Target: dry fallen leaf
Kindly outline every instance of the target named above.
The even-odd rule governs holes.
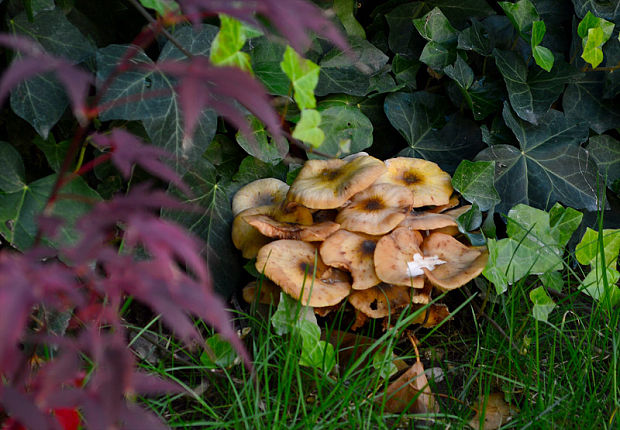
[[[468,423],[474,429],[495,430],[510,420],[512,416],[516,413],[516,409],[507,404],[504,399],[504,394],[499,392],[490,394],[487,399],[486,408],[484,406],[484,399],[481,395],[477,408],[477,412],[474,418]],[[483,427],[480,426],[480,419],[483,412],[484,414]]]
[[[435,413],[439,411],[438,405],[432,393],[425,374],[423,365],[420,361],[416,361],[409,369],[396,380],[389,385],[385,393],[377,398],[379,402],[386,396],[385,411],[393,413],[398,413],[406,411],[412,413]]]

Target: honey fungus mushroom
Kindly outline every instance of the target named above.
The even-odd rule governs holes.
[[[286,199],[289,202],[296,202],[310,209],[330,209],[339,208],[355,194],[367,188],[382,174],[387,170],[384,163],[372,156],[360,156],[348,162],[339,159],[323,160],[308,160],[289,189]]]
[[[421,233],[402,227],[397,228],[388,235],[383,236],[378,242],[375,251],[374,257],[375,271],[379,279],[386,283],[391,284],[411,287],[421,289],[424,287],[424,276],[419,276],[411,277],[408,272],[408,262],[412,261],[415,254],[421,254],[420,245],[422,241]]]
[[[404,220],[413,205],[413,195],[406,187],[389,184],[376,184],[358,193],[352,197],[351,202],[336,216],[336,221],[346,230],[365,233],[373,235],[380,235],[388,233]]]
[[[325,264],[350,271],[353,280],[352,287],[355,290],[362,290],[373,287],[381,282],[375,273],[374,262],[374,253],[378,237],[357,234],[344,230],[339,230],[328,238],[321,244],[320,251],[321,257]]]
[[[301,240],[310,242],[323,241],[333,233],[340,229],[340,225],[331,221],[326,221],[311,225],[306,225],[301,223],[283,222],[278,221],[271,217],[259,214],[251,214],[243,217],[246,222],[255,228],[263,235],[272,238]]]
[[[314,307],[323,307],[336,305],[349,295],[351,288],[350,282],[337,271],[326,266],[321,259],[317,247],[310,243],[296,240],[277,240],[262,247],[258,253],[255,265],[256,269],[282,288],[285,293],[294,298],[301,301],[303,305]]]
[[[353,291],[350,295],[348,299],[354,308],[372,318],[380,318],[388,316],[392,314],[397,310],[407,306],[410,302],[410,288],[401,286],[386,284],[383,283],[368,289],[359,291]]]
[[[274,206],[280,203],[284,200],[290,187],[284,182],[275,178],[265,178],[256,180],[244,186],[237,191],[232,200],[232,208],[233,216],[236,216],[244,210],[261,206]]]
[[[387,183],[405,186],[409,188],[413,194],[414,200],[413,207],[419,207],[432,205],[439,206],[448,204],[453,191],[450,175],[442,170],[436,163],[416,158],[399,157],[385,160],[387,171],[377,179],[376,183]]]
[[[483,270],[486,265],[488,257],[488,250],[466,246],[451,236],[446,234],[434,232],[429,237],[425,239],[422,245],[422,250],[425,256],[435,256],[446,262],[433,270],[423,269],[426,276],[432,284],[442,290],[446,291],[455,289],[465,284],[479,275]]]

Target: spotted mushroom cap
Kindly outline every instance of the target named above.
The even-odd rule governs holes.
[[[279,204],[284,200],[288,191],[289,187],[285,182],[275,178],[259,179],[248,184],[239,189],[232,199],[232,210],[234,217],[246,209],[262,206],[267,206]]]
[[[287,201],[299,203],[304,206],[313,209],[331,209],[340,207],[345,203],[355,194],[369,187],[386,169],[385,165],[379,160],[370,156],[362,156],[347,162],[339,159],[321,160],[311,160],[307,161],[290,188],[287,197]]]
[[[352,288],[355,290],[361,290],[373,287],[381,282],[375,274],[374,263],[374,253],[377,241],[380,239],[372,236],[357,234],[344,230],[339,230],[328,238],[321,244],[320,251],[321,257],[326,265],[349,270],[353,279]]]
[[[402,157],[397,157],[385,161],[388,171],[382,175],[377,179],[376,183],[388,183],[406,186],[412,191],[414,198],[414,202],[413,207],[418,207],[432,205],[438,206],[448,204],[453,190],[451,183],[451,178],[449,174],[445,172],[435,163],[421,159]]]
[[[422,254],[419,247],[422,242],[422,235],[417,231],[413,231],[403,227],[397,228],[388,235],[383,236],[377,243],[374,256],[375,271],[379,279],[386,283],[422,289],[424,285],[424,276],[409,277],[407,262],[413,261],[414,254]]]
[[[327,267],[322,261],[317,248],[311,243],[295,240],[277,240],[264,246],[258,253],[255,265],[256,269],[282,288],[285,293],[296,299],[301,300],[302,304],[313,307],[335,306],[350,294],[351,286],[347,279],[333,269]]]
[[[432,271],[423,268],[425,274],[432,284],[442,290],[446,291],[455,289],[465,284],[479,275],[483,270],[486,265],[488,258],[488,250],[466,246],[451,236],[446,234],[434,232],[425,239],[422,248],[425,256],[436,256],[440,259],[446,261],[446,263],[438,266]]]
[[[392,314],[397,310],[406,306],[410,303],[410,288],[403,286],[391,285],[383,283],[368,289],[355,291],[351,293],[348,299],[352,306],[366,315],[372,318],[381,318]]]
[[[344,229],[374,235],[380,235],[388,233],[404,220],[410,210],[413,203],[413,195],[407,187],[389,184],[376,184],[358,193],[352,197],[351,202],[337,215],[336,220]]]

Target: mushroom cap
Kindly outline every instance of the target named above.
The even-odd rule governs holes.
[[[265,278],[260,284],[256,281],[251,282],[243,288],[242,293],[244,301],[250,304],[254,303],[256,301],[262,304],[270,304],[277,305],[279,302],[280,288],[272,282]]]
[[[411,323],[414,324],[421,324],[423,327],[428,328],[434,327],[446,319],[450,317],[450,312],[448,308],[445,304],[431,304],[427,309],[419,314]],[[428,317],[425,316],[428,311]]]
[[[426,304],[430,303],[433,286],[428,279],[425,279],[423,289],[411,289],[411,300],[413,304]]]
[[[440,213],[442,213],[446,211],[459,205],[460,201],[459,196],[455,194],[450,197],[448,204],[437,206],[428,209],[427,212]]]
[[[251,215],[243,216],[244,220],[250,225],[255,228],[262,234],[270,238],[289,239],[306,241],[310,242],[319,241],[323,241],[332,234],[340,229],[340,225],[331,221],[326,221],[318,224],[310,225],[306,225],[295,223],[280,222],[267,215]]]
[[[266,215],[274,217],[279,220],[285,222],[293,222],[305,225],[312,225],[312,214],[308,209],[298,205],[287,205],[286,207],[278,205],[269,205],[246,209],[234,218],[231,233],[233,243],[236,248],[242,251],[242,256],[247,259],[251,259],[257,256],[258,250],[271,241],[271,239],[261,233],[245,221],[245,217],[255,215]]]
[[[303,305],[314,307],[322,307],[336,305],[349,294],[351,287],[348,280],[343,280],[341,276],[335,276],[333,269],[327,267],[321,259],[317,248],[310,243],[296,240],[278,240],[265,245],[258,253],[255,266],[258,271],[264,274],[275,283],[281,287],[284,292],[296,299],[301,300]],[[316,277],[313,276],[316,268]]]
[[[454,218],[444,214],[439,214],[427,212],[415,212],[411,211],[399,225],[399,227],[406,227],[412,230],[432,230],[449,226],[458,226]]]
[[[481,248],[468,247],[447,234],[434,232],[425,239],[422,248],[425,256],[437,256],[446,263],[438,266],[433,270],[423,269],[430,282],[441,290],[447,291],[455,289],[465,284],[479,275],[483,270],[486,265],[488,258],[488,250]]]
[[[349,270],[353,279],[352,288],[356,290],[362,290],[375,286],[381,282],[375,273],[374,262],[374,253],[376,244],[379,239],[375,237],[353,233],[345,230],[339,230],[328,238],[321,244],[320,251],[321,257],[324,263],[330,266]]]
[[[451,195],[453,191],[450,175],[442,170],[436,163],[417,158],[397,157],[385,161],[388,171],[386,172],[377,179],[376,183],[389,183],[406,186],[412,191],[414,198],[414,202],[413,207],[418,207],[430,205],[445,205],[449,203]]]
[[[321,160],[311,160],[307,161],[288,191],[287,200],[291,202],[296,202],[312,209],[331,209],[340,207],[352,196],[370,186],[386,169],[385,165],[379,160],[370,156],[362,156],[347,162],[339,159]]]
[[[366,233],[373,235],[380,235],[388,233],[404,220],[410,210],[413,203],[413,196],[410,190],[406,187],[390,184],[376,184],[352,196],[351,203],[338,213],[336,220],[346,230]]]
[[[398,227],[389,234],[382,237],[377,243],[374,256],[375,271],[379,279],[386,283],[422,289],[424,285],[424,280],[423,276],[410,277],[408,273],[408,267],[407,262],[412,261],[414,254],[422,254],[419,246],[422,242],[422,235],[417,231],[413,231],[403,227]]]
[[[234,196],[232,202],[232,210],[234,217],[246,209],[262,206],[276,205],[282,202],[285,198],[288,191],[289,187],[285,182],[275,178],[264,178],[252,182],[239,189]]]
[[[386,284],[383,283],[368,289],[352,291],[348,299],[352,306],[366,315],[372,318],[381,318],[392,314],[410,303],[410,288],[405,286],[401,286]]]

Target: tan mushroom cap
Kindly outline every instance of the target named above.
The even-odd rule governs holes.
[[[321,259],[317,248],[310,243],[296,240],[277,240],[264,246],[258,253],[255,265],[257,270],[265,275],[275,283],[281,287],[283,291],[292,297],[301,301],[303,305],[314,307],[334,306],[348,296],[351,288],[350,283],[337,276],[324,277],[328,274],[333,276],[333,271],[325,265]],[[315,272],[317,277],[312,278]]]
[[[425,279],[423,289],[411,289],[411,300],[413,304],[422,304],[424,305],[430,303],[433,286],[428,279]]]
[[[459,196],[455,194],[450,197],[450,198],[449,202],[447,204],[433,207],[428,209],[427,212],[440,213],[442,213],[452,208],[454,208],[459,205],[460,201]]]
[[[352,306],[366,315],[372,318],[381,318],[392,314],[410,303],[410,288],[405,286],[401,286],[385,284],[380,284],[376,286],[365,290],[352,291],[348,299]]]
[[[284,182],[275,178],[264,178],[252,182],[239,189],[232,199],[232,210],[234,217],[246,209],[262,206],[268,206],[280,204],[284,200],[290,187]]]
[[[248,224],[255,228],[263,235],[271,238],[299,240],[311,242],[319,241],[323,241],[332,234],[340,229],[340,225],[330,221],[326,221],[318,224],[310,225],[306,225],[295,223],[289,223],[277,221],[271,217],[264,215],[248,215],[243,217]]]
[[[385,161],[388,171],[382,175],[377,179],[376,183],[390,183],[408,187],[412,191],[414,198],[414,202],[413,207],[418,207],[432,205],[445,205],[449,203],[453,190],[451,183],[451,178],[449,174],[445,172],[435,163],[421,159],[402,157],[397,157]]]
[[[270,304],[277,305],[279,302],[280,288],[272,282],[265,278],[260,284],[255,281],[251,282],[243,288],[242,293],[244,301],[250,304],[254,303],[256,301],[262,304]]]
[[[419,246],[422,242],[422,235],[417,231],[413,231],[403,227],[399,227],[379,240],[376,247],[374,257],[375,271],[379,279],[386,283],[422,289],[424,286],[424,276],[409,277],[408,268],[407,262],[413,261],[413,254],[422,254]]]
[[[287,201],[299,203],[311,209],[331,209],[340,207],[352,196],[370,186],[386,169],[385,165],[379,160],[370,156],[362,156],[347,162],[338,159],[324,160],[311,160],[307,161],[290,188],[287,197]]]
[[[261,206],[244,210],[233,220],[232,230],[231,234],[233,243],[236,248],[242,251],[242,256],[247,259],[251,259],[257,256],[258,250],[271,241],[271,239],[261,233],[256,229],[247,223],[244,218],[253,215],[268,215],[284,222],[292,222],[305,225],[312,225],[312,214],[308,209],[298,205],[290,205],[286,207],[273,205],[267,206]]]
[[[377,242],[379,238],[370,236],[357,234],[344,230],[339,230],[324,241],[321,245],[320,250],[321,258],[325,264],[350,271],[353,280],[352,287],[355,290],[362,290],[373,287],[381,282],[375,273],[374,262],[374,253]]]
[[[399,227],[405,227],[411,230],[432,230],[449,226],[457,226],[456,220],[448,215],[426,212],[410,212],[406,217],[399,225]]]
[[[352,197],[351,201],[337,216],[336,221],[346,230],[365,233],[373,235],[382,235],[390,232],[407,216],[413,203],[413,196],[410,190],[406,187],[390,184],[376,184],[358,193]]]
[[[443,214],[444,215],[448,216],[456,220],[456,218],[470,210],[472,207],[472,205],[465,205],[463,206],[445,211]]]
[[[427,277],[437,288],[446,291],[455,289],[465,284],[479,275],[483,270],[486,265],[488,257],[488,253],[486,249],[475,248],[466,246],[451,236],[441,233],[433,233],[425,239],[422,248],[425,256],[437,256],[446,263],[438,266],[433,270],[423,269]]]

